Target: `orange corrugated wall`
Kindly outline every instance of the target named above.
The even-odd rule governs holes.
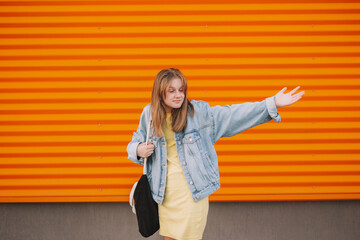
[[[282,119],[281,123],[270,122],[256,127],[231,138],[224,138],[217,143],[222,188],[211,196],[210,201],[309,200],[360,199],[360,1],[333,0],[313,1],[267,1],[263,0],[241,1],[84,1],[0,1],[0,135],[0,202],[94,202],[127,201],[132,184],[141,176],[142,168],[127,159],[126,147],[137,127],[142,109],[150,100],[153,79],[162,68],[178,67],[188,79],[190,98],[208,101],[212,105],[261,101],[286,87],[290,90],[298,86],[307,93],[294,105],[279,109]]]

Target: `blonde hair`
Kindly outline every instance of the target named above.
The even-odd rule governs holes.
[[[155,134],[159,137],[164,136],[162,128],[166,121],[166,115],[165,104],[164,100],[166,97],[166,93],[173,79],[180,79],[182,82],[184,90],[184,100],[180,108],[173,108],[171,112],[172,122],[172,131],[177,132],[182,131],[186,125],[187,116],[188,112],[192,115],[194,114],[194,109],[191,103],[187,98],[187,83],[186,79],[182,73],[178,69],[172,68],[161,70],[157,75],[154,81],[152,92],[151,107],[152,121]]]

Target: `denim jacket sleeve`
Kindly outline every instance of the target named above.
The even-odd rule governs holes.
[[[260,102],[246,102],[246,103],[221,106],[210,107],[210,111],[213,119],[213,141],[214,145],[221,137],[228,137],[233,136],[241,132],[258,125],[269,121],[274,118],[274,121],[279,123],[281,120],[280,114],[277,112],[277,108],[275,102],[275,96],[271,96]]]
[[[149,120],[149,115],[150,105],[147,105],[143,110],[143,111],[141,115],[139,125],[136,132],[133,133],[132,140],[127,146],[128,158],[129,159],[138,164],[143,165],[145,159],[138,156],[137,155],[137,148],[139,144],[146,141],[146,135],[147,129],[146,131],[147,124]]]

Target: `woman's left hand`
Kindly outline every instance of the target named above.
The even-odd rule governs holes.
[[[284,95],[284,91],[288,88],[286,87],[285,87],[275,95],[275,103],[277,108],[281,107],[288,106],[298,101],[305,93],[305,91],[300,92],[292,96],[292,94],[296,92],[300,87],[301,86],[298,86],[288,93]]]

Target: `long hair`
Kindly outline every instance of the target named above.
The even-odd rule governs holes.
[[[177,78],[181,80],[183,85],[184,91],[184,100],[180,108],[173,108],[171,112],[172,125],[172,129],[175,133],[181,131],[185,128],[187,119],[187,115],[189,112],[192,116],[194,113],[194,109],[191,103],[187,98],[187,83],[186,79],[182,73],[178,69],[172,68],[161,70],[157,75],[154,81],[152,92],[151,107],[152,121],[155,134],[159,137],[164,136],[162,128],[166,121],[166,111],[164,106],[166,106],[164,100],[166,98],[166,94],[172,80]]]

